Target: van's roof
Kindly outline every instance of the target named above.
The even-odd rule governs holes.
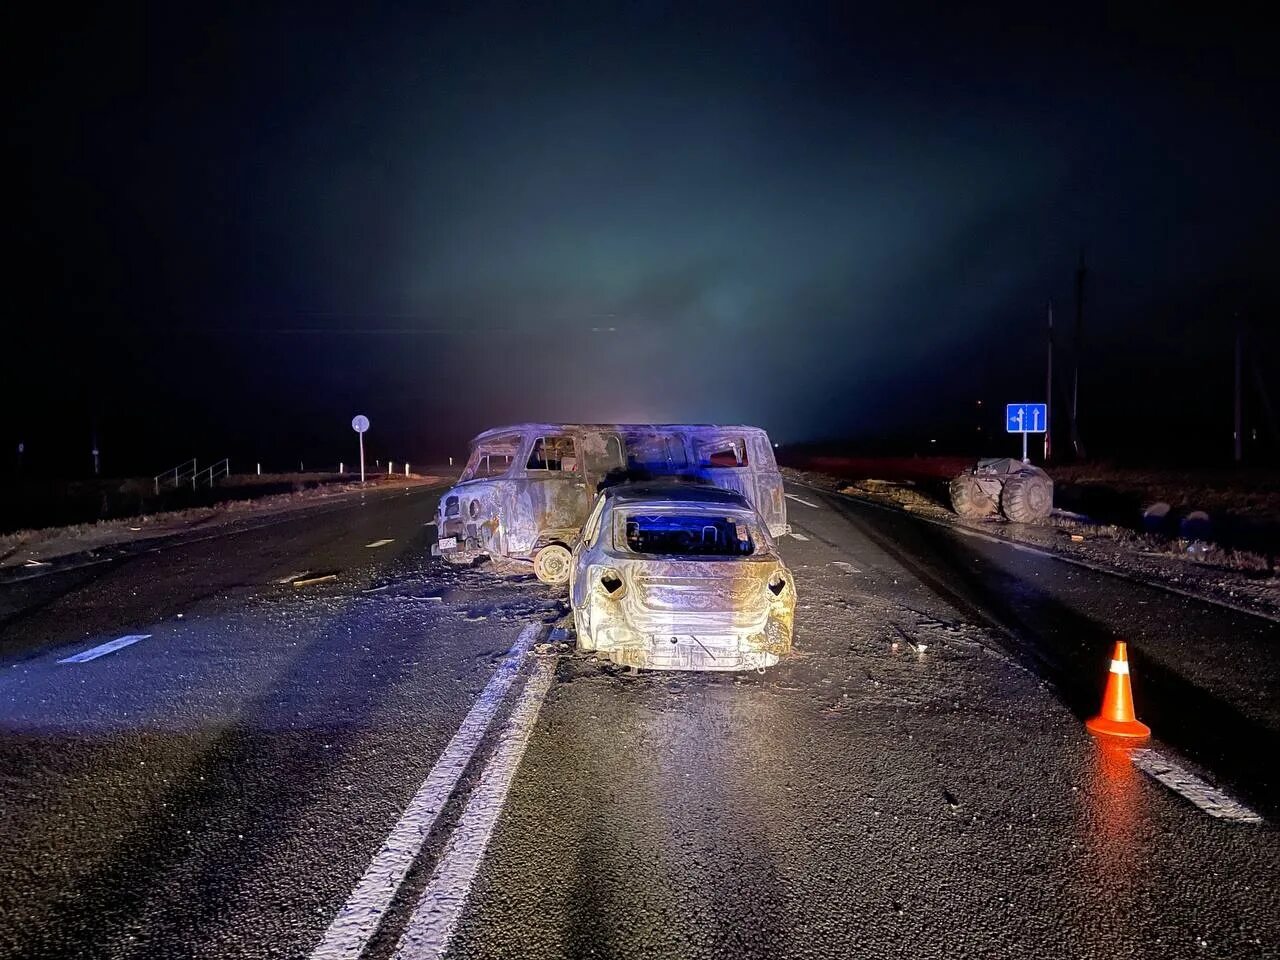
[[[730,431],[768,436],[762,428],[746,425],[686,424],[636,424],[606,423],[521,423],[487,429],[473,439],[473,443],[498,435],[515,432],[571,430],[583,429],[600,430],[623,433],[628,432],[672,432],[681,431],[697,433],[713,433]]]
[[[606,488],[601,495],[617,504],[648,503],[665,506],[673,504],[693,504],[732,507],[751,511],[752,507],[742,494],[708,484],[685,482],[661,481],[651,482],[626,483]]]

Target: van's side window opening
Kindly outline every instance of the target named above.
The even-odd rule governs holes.
[[[691,514],[664,513],[650,514],[637,514],[626,515],[621,525],[620,538],[629,552],[640,554],[701,557],[712,556],[744,556],[753,554],[755,544],[750,521],[744,516],[716,516],[699,513]]]
[[[747,446],[744,438],[725,438],[698,444],[698,457],[700,465],[705,468],[735,468],[748,466]]]
[[[550,437],[540,437],[535,440],[527,466],[529,470],[544,470],[570,472],[578,472],[578,463],[573,438],[568,436],[552,436]]]
[[[625,466],[620,439],[616,434],[589,433],[581,438],[581,447],[580,452],[583,459],[584,472],[597,481],[607,477]]]
[[[626,436],[626,465],[629,470],[636,470],[659,474],[666,474],[676,470],[684,469],[688,466],[682,438],[677,435],[651,434],[634,434]]]

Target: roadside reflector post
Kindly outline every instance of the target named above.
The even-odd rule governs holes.
[[[261,466],[260,462],[256,464],[256,469],[257,475],[261,476]]]
[[[410,467],[407,461],[404,466],[404,472],[406,477],[408,477],[410,473]]]
[[[344,467],[344,463],[340,461],[339,467],[339,471],[338,471],[340,475],[345,473]]]

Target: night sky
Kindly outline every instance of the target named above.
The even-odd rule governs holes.
[[[1230,453],[1232,331],[1241,323],[1279,402],[1277,231],[1277,65],[1260,21],[1187,18],[1162,4],[1058,7],[1052,17],[1012,6],[1004,11],[672,4],[513,5],[231,7],[120,3],[87,17],[68,8],[43,21],[7,23],[11,196],[3,440],[8,463],[22,440],[32,462],[84,469],[95,422],[109,472],[151,473],[191,455],[291,464],[352,458],[351,415],[369,414],[373,450],[396,459],[441,457],[487,426],[521,419],[757,422],[781,441],[943,437],[944,445],[975,453],[976,405],[1044,399],[1044,304],[1054,300],[1066,387],[1077,258],[1087,260],[1084,425],[1095,449]]]

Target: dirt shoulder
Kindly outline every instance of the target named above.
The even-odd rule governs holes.
[[[1024,544],[1144,582],[1155,584],[1245,611],[1280,618],[1280,543],[1269,544],[1270,549],[1237,549],[1165,532],[1149,532],[1065,509],[1055,509],[1048,520],[1034,524],[1011,523],[1002,519],[966,520],[957,516],[945,500],[945,488],[938,471],[917,465],[918,478],[877,479],[872,465],[864,464],[856,471],[867,475],[854,479],[819,470],[783,469],[789,479],[999,539]],[[1161,498],[1134,490],[1135,500],[1155,501]]]
[[[346,500],[371,492],[439,485],[449,482],[449,478],[433,475],[378,475],[363,487],[358,483],[332,483],[288,493],[274,494],[254,499],[231,500],[210,506],[150,514],[145,516],[17,532],[0,536],[0,572],[10,573],[25,569],[36,575],[44,568],[109,548],[124,547],[200,531],[215,531],[221,528]]]

